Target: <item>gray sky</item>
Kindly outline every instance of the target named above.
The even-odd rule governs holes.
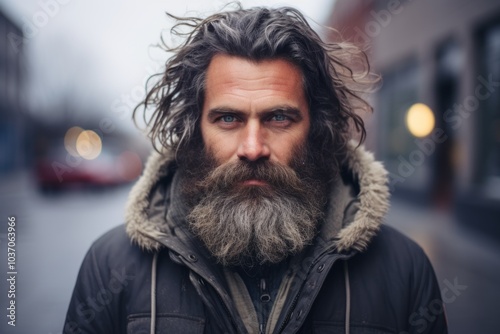
[[[223,6],[227,1],[180,0],[174,1],[146,0],[0,0],[0,6],[16,21],[22,26],[26,38],[23,46],[27,60],[30,86],[28,102],[31,110],[48,114],[62,97],[88,109],[101,113],[119,114],[118,110],[125,110],[125,106],[138,102],[145,79],[166,59],[166,55],[150,46],[158,42],[161,32],[171,26],[172,22],[166,18],[165,11],[178,15],[191,14],[210,14]],[[322,24],[328,17],[333,1],[325,0],[304,1],[298,0],[278,1],[266,0],[242,0],[243,7],[263,5],[272,7],[286,5],[298,8],[307,16]],[[127,116],[126,122],[131,123]]]

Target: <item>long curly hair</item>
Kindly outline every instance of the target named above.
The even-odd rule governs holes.
[[[323,41],[297,9],[286,7],[273,9],[260,7],[244,9],[237,3],[235,9],[217,13],[204,19],[195,17],[179,17],[166,13],[177,22],[171,30],[172,35],[184,39],[182,44],[170,48],[162,37],[161,48],[173,54],[166,62],[164,71],[149,79],[161,77],[147,93],[145,99],[134,110],[134,120],[142,110],[154,148],[159,151],[161,147],[167,147],[177,152],[194,140],[201,141],[200,122],[204,96],[206,71],[214,55],[223,54],[240,57],[256,62],[271,59],[284,59],[299,67],[303,76],[303,84],[311,115],[310,139],[317,149],[336,154],[344,149],[354,129],[360,138],[359,143],[364,141],[366,132],[362,118],[356,113],[360,109],[372,111],[371,106],[361,97],[368,84],[373,84],[366,54],[355,46],[345,43],[328,43]]]

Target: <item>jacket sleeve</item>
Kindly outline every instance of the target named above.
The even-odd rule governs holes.
[[[409,333],[414,334],[444,334],[448,333],[447,328],[447,323],[444,305],[439,285],[437,281],[435,273],[429,260],[423,250],[417,246],[413,260],[413,270],[411,286],[412,286],[412,298],[413,302],[408,321],[409,325]]]
[[[63,333],[67,334],[98,333],[116,333],[116,325],[118,308],[117,302],[122,289],[119,280],[114,278],[109,269],[103,268],[103,261],[98,262],[96,258],[95,244],[88,252],[84,259],[79,272],[66,317],[64,325]]]

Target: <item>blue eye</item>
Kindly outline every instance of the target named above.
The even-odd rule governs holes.
[[[235,117],[231,115],[225,115],[221,117],[221,119],[223,122],[230,123],[235,121]]]
[[[286,120],[288,118],[285,115],[279,114],[272,117],[275,119],[273,120],[281,122]]]

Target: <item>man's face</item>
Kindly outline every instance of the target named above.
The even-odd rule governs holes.
[[[312,150],[307,138],[310,125],[309,109],[304,94],[300,69],[285,60],[269,60],[256,63],[240,58],[217,54],[211,61],[206,76],[205,100],[202,111],[201,127],[204,149],[194,141],[180,154],[179,167],[183,176],[182,193],[190,208],[187,220],[192,231],[205,245],[213,256],[223,265],[251,265],[257,263],[278,263],[292,254],[298,253],[312,241],[323,212],[326,192],[324,172],[322,173],[317,150]]]
[[[280,59],[263,61],[256,63],[242,58],[225,55],[215,55],[207,69],[205,96],[202,112],[201,129],[203,140],[207,151],[211,152],[219,165],[240,160],[252,161],[267,160],[289,166],[294,151],[305,144],[310,126],[309,110],[302,83],[302,76],[300,70],[290,62]],[[258,185],[260,180],[247,180],[248,184]]]

